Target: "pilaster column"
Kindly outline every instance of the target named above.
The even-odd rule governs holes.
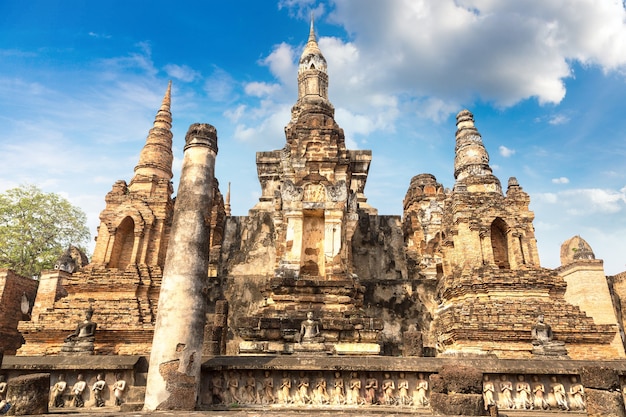
[[[303,215],[302,211],[289,211],[284,214],[287,220],[286,241],[286,247],[285,260],[289,263],[299,263],[300,261],[302,249],[303,219]]]
[[[137,263],[137,256],[141,242],[141,238],[143,234],[143,232],[136,232],[134,235],[134,239],[132,252],[131,254],[130,265],[136,265]]]
[[[116,228],[108,228],[108,237],[107,244],[105,252],[104,263],[106,266],[110,266],[110,265],[112,254],[113,249],[115,245],[116,233]]]
[[[480,243],[481,247],[482,257],[483,264],[488,265],[494,265],[495,263],[493,252],[493,249],[491,245],[491,235],[490,231],[480,231],[479,237],[480,235]]]
[[[324,250],[327,260],[327,264],[331,262],[335,256],[339,253],[342,245],[342,226],[341,221],[344,213],[330,210],[327,210],[324,215],[325,223]]]

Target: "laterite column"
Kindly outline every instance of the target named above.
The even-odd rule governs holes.
[[[174,209],[173,221],[164,268],[150,360],[144,407],[145,411],[162,410],[191,410],[195,409],[199,386],[206,307],[205,292],[208,280],[210,217],[212,203],[215,160],[217,152],[217,134],[215,128],[208,124],[192,124],[187,132],[180,181]]]

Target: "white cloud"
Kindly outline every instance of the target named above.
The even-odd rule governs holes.
[[[506,146],[502,145],[498,148],[501,156],[507,158],[515,154],[517,152],[513,149],[507,148]]]
[[[18,49],[0,49],[0,56],[7,57],[28,57],[30,58],[35,57],[38,55],[34,52],[30,51],[26,51]]]
[[[235,128],[233,135],[233,139],[244,142],[254,142],[255,149],[262,150],[276,149],[282,147],[285,141],[284,128],[289,120],[289,112],[290,106],[283,105],[267,101],[262,103],[258,108],[251,109],[251,112],[245,115],[247,120],[258,120],[257,124],[252,126],[244,124],[238,124]]]
[[[540,203],[543,202],[551,204],[557,204],[563,212],[564,211],[573,216],[587,216],[595,214],[610,214],[620,212],[626,209],[626,186],[620,190],[616,190],[595,188],[575,189],[562,191],[554,193],[539,193],[533,195],[533,200]]]
[[[597,258],[604,259],[605,273],[612,275],[625,270],[623,252],[624,248],[623,237],[626,232],[626,221],[623,214],[626,209],[626,186],[619,190],[611,189],[579,189],[548,193],[531,194],[531,206],[537,217],[534,223],[536,230],[536,236],[543,266],[556,267],[560,265],[559,256],[559,250],[561,243],[573,236],[580,235],[590,243]]]
[[[235,90],[237,86],[237,82],[227,72],[220,68],[215,68],[212,74],[205,81],[204,89],[210,99],[219,102],[226,102],[234,100],[236,97]]]
[[[246,112],[247,106],[242,104],[234,108],[229,109],[224,112],[224,114],[230,121],[234,122],[238,122]]]
[[[626,16],[622,7],[605,6],[594,8],[593,0],[577,0],[577,8],[588,11],[591,20],[581,20],[578,14],[550,4],[537,3],[522,6],[503,0],[444,0],[433,2],[418,0],[360,1],[336,0],[326,20],[343,26],[350,35],[349,42],[335,37],[318,36],[320,48],[327,60],[330,81],[329,98],[336,108],[343,127],[357,134],[368,135],[380,129],[387,129],[393,132],[401,114],[414,114],[440,123],[460,109],[462,103],[474,103],[478,98],[502,106],[510,106],[522,100],[534,97],[541,103],[559,103],[566,94],[564,80],[572,76],[571,65],[573,61],[602,65],[606,69],[626,66],[626,57],[613,56],[612,61],[604,49],[609,38],[619,43],[626,38],[626,26],[612,15]],[[271,96],[277,103],[292,105],[295,97],[297,61],[301,47],[280,43],[259,63],[268,67],[278,83],[256,80],[247,83],[244,88],[248,96],[259,98]],[[278,5],[307,20],[316,3],[308,0],[283,0]],[[603,35],[593,35],[594,42],[579,37],[578,29],[590,34],[606,20],[610,22]],[[248,102],[247,113],[256,117],[268,117],[270,113]],[[558,113],[547,120],[552,124],[564,124],[570,119]],[[499,150],[503,157],[511,157],[516,151],[503,146]],[[222,85],[224,98],[229,90]]]
[[[533,200],[536,202],[541,202],[541,201],[545,202],[549,204],[556,204],[558,201],[558,195],[555,193],[536,193],[538,194],[533,194]]]
[[[191,82],[200,77],[200,73],[194,70],[186,65],[168,64],[163,67],[168,76],[179,80],[185,82]]]
[[[561,114],[557,114],[549,118],[548,123],[552,125],[560,125],[569,122],[570,118],[566,116]]]
[[[308,19],[313,11],[314,16],[322,16],[325,10],[325,5],[322,3],[316,5],[317,0],[279,0],[278,5],[279,9],[286,8],[289,10],[290,15],[295,16],[302,19]]]
[[[246,94],[256,97],[262,97],[273,96],[281,87],[277,84],[272,84],[260,82],[251,82],[244,85],[244,90]]]
[[[432,120],[438,123],[445,121],[450,114],[457,112],[460,106],[455,101],[444,101],[443,99],[434,97],[429,97],[417,104],[417,115]]]
[[[563,192],[563,196],[569,198],[572,204],[583,205],[579,210],[580,214],[601,213],[615,213],[623,210],[626,203],[626,190],[622,189],[618,191],[606,189],[580,189]]]
[[[626,66],[625,44],[626,38],[625,13],[622,3],[615,1],[578,0],[568,8],[549,2],[518,3],[505,0],[442,0],[435,2],[408,0],[393,0],[382,2],[375,0],[337,0],[329,19],[344,26],[353,37],[351,44],[355,51],[348,71],[354,74],[376,74],[369,80],[364,80],[366,91],[379,89],[411,91],[415,95],[433,96],[458,102],[478,97],[507,107],[527,98],[535,97],[541,103],[559,103],[566,93],[564,79],[572,76],[571,63],[576,60],[588,65],[599,65],[606,70],[624,70]]]
[[[297,67],[295,61],[295,52],[292,46],[285,43],[281,43],[275,47],[272,53],[267,57],[261,61],[262,64],[268,66],[272,74],[284,85],[293,85],[297,71]]]
[[[560,177],[558,178],[554,178],[550,181],[555,184],[567,184],[570,182],[568,178],[566,177]]]
[[[139,50],[139,52],[132,52],[125,56],[103,59],[100,64],[100,70],[110,75],[119,74],[128,70],[139,70],[143,73],[150,76],[155,76],[158,72],[154,65],[151,55],[151,47],[149,42],[141,42],[135,45]]]
[[[98,33],[91,31],[87,34],[91,37],[98,38],[109,39],[113,36],[106,34],[102,33]]]

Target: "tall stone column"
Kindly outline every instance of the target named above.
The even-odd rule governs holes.
[[[217,152],[217,134],[215,128],[208,124],[192,124],[187,132],[182,169],[163,274],[149,368],[144,407],[146,411],[161,410],[191,410],[195,408],[199,385],[206,307],[205,292],[208,280],[210,216],[212,202],[215,159]]]

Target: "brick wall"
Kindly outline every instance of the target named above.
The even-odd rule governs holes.
[[[36,294],[38,285],[38,281],[17,274],[11,270],[5,269],[0,269],[0,317],[3,317],[0,321],[0,349],[3,349],[5,354],[13,356],[22,343],[22,337],[17,328],[18,322],[28,318],[23,315],[21,310],[22,298],[25,295],[29,303],[29,314]]]

